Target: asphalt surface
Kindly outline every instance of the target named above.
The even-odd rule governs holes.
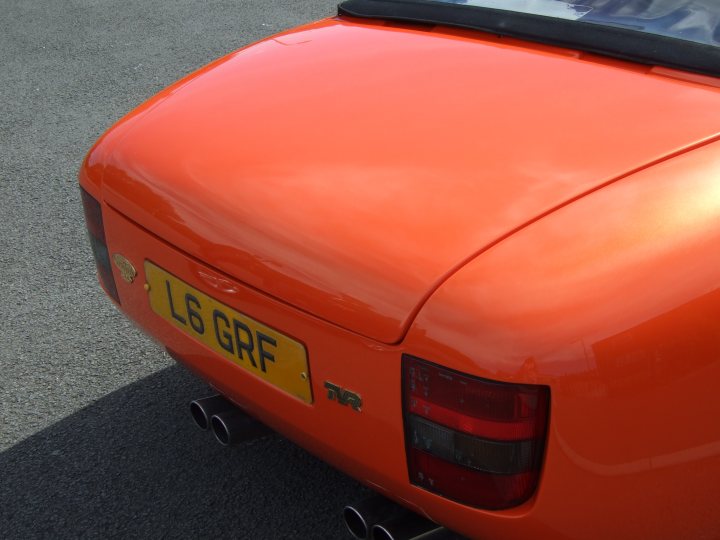
[[[192,425],[187,416],[188,401],[209,393],[208,387],[171,361],[160,348],[127,322],[99,290],[83,223],[76,174],[85,151],[116,119],[170,83],[219,56],[272,33],[335,13],[336,0],[294,1],[50,1],[0,0],[0,538],[133,537],[202,538],[347,538],[339,515],[344,504],[367,493],[355,482],[278,436],[227,450]]]

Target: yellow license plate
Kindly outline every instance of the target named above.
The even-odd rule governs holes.
[[[203,293],[150,262],[145,260],[145,270],[149,291],[150,304],[154,312],[173,325],[222,356],[262,379],[307,403],[313,403],[306,349],[301,343],[239,312]]]

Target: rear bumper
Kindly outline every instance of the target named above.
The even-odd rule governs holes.
[[[617,396],[593,391],[614,380],[614,374],[593,373],[580,379],[572,375],[558,381],[548,380],[552,390],[551,419],[542,474],[536,494],[525,504],[506,511],[481,511],[442,498],[409,483],[404,442],[401,396],[401,364],[403,352],[429,359],[443,358],[446,367],[469,372],[462,355],[445,354],[432,343],[423,345],[422,327],[418,325],[399,346],[382,344],[323,321],[244,285],[177,250],[102,203],[109,253],[121,253],[139,272],[133,283],[127,283],[113,267],[122,310],[198,375],[263,422],[327,462],[379,492],[445,526],[473,538],[518,539],[530,537],[564,539],[677,538],[680,530],[693,531],[690,536],[714,538],[717,532],[713,476],[718,469],[717,445],[692,446],[692,441],[677,441],[686,450],[641,461],[626,461],[637,442],[651,441],[661,432],[639,424],[645,410],[661,407],[669,411],[663,418],[686,421],[699,411],[711,420],[716,403],[708,398],[718,366],[711,356],[712,365],[677,380],[668,401],[664,386]],[[144,260],[150,260],[207,295],[300,342],[306,347],[314,401],[310,405],[277,389],[188,336],[151,310],[144,286]],[[361,413],[326,398],[325,380],[362,395]],[[581,453],[590,444],[595,460]],[[213,253],[199,251],[203,259],[214,260]],[[707,422],[700,436],[712,437]],[[671,433],[682,433],[676,424]],[[703,410],[695,402],[706,402]]]
[[[508,521],[507,539],[516,537],[520,517],[528,517],[534,500],[510,511],[486,512],[460,505],[411,485],[408,479],[403,431],[401,396],[401,358],[404,348],[382,344],[327,323],[239,283],[170,246],[105,204],[103,210],[110,253],[120,253],[134,265],[138,273],[133,283],[128,283],[113,269],[123,312],[170,351],[175,358],[254,416],[322,459],[379,492],[442,524],[474,537],[480,535],[488,521]],[[307,404],[258,378],[237,365],[223,358],[154,313],[150,307],[145,289],[144,263],[145,259],[173,272],[175,276],[229,306],[303,343],[307,349],[314,402]],[[327,399],[326,380],[360,394],[363,402],[361,412]]]

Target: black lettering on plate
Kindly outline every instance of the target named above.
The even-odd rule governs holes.
[[[220,347],[233,355],[235,350],[233,340],[231,335],[228,331],[230,328],[230,323],[226,315],[215,308],[212,315],[214,329],[216,340]],[[219,321],[223,321],[224,328],[220,331]]]
[[[254,344],[252,333],[248,327],[243,323],[233,318],[233,325],[235,338],[237,345],[237,355],[242,361],[244,358],[244,353],[247,352],[250,361],[253,367],[257,368],[256,362],[253,356]],[[242,330],[248,340],[243,341],[240,336],[240,330]]]
[[[258,331],[257,334],[257,342],[259,357],[260,364],[262,372],[267,372],[266,364],[266,360],[270,361],[274,363],[275,362],[275,358],[273,354],[265,350],[264,343],[272,346],[273,347],[277,347],[277,343],[275,339],[262,333]]]
[[[184,325],[186,325],[186,320],[179,314],[175,310],[172,296],[171,287],[169,280],[165,280],[167,296],[168,298],[171,316],[179,322]]]
[[[197,298],[189,293],[185,293],[185,305],[191,327],[199,334],[204,334],[205,327],[204,326],[204,322],[200,314],[201,305]],[[192,309],[191,304],[195,306],[196,309]]]

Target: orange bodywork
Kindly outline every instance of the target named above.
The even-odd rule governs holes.
[[[335,18],[277,35],[218,60],[159,94],[120,121],[93,147],[80,172],[81,186],[101,202],[109,250],[131,261],[140,275],[130,284],[114,269],[122,310],[202,377],[267,424],[369,486],[444,525],[476,539],[720,538],[720,271],[720,90],[718,81],[470,31]],[[552,390],[549,435],[539,488],[531,500],[514,509],[494,512],[469,508],[409,484],[400,391],[403,352],[470,374],[500,381],[545,384]],[[196,289],[302,343],[307,350],[314,401],[310,405],[276,389],[184,334],[151,311],[143,285],[145,260],[153,261]],[[325,398],[324,380],[361,394],[361,413]]]

